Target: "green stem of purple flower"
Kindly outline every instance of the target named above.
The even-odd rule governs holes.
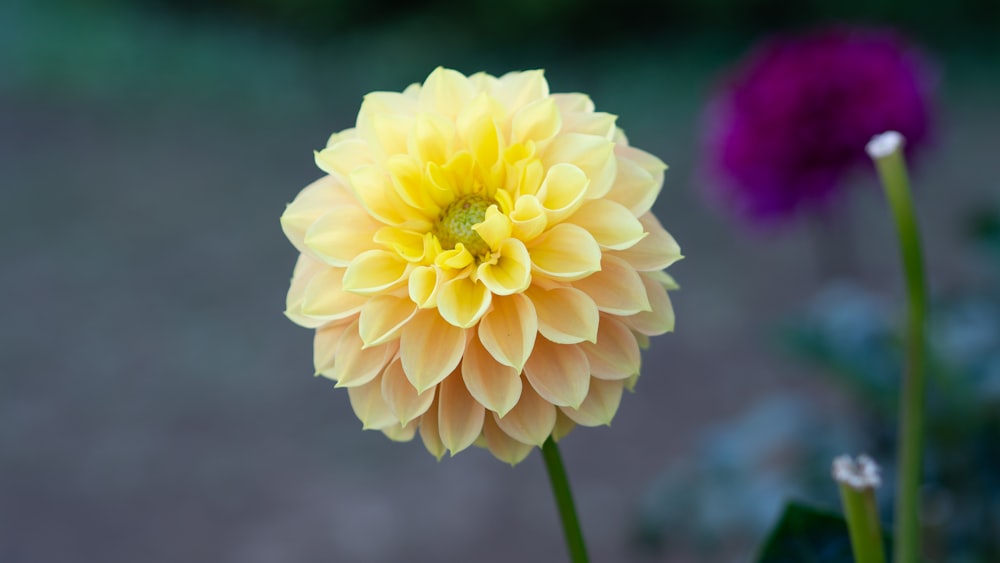
[[[923,444],[923,425],[925,394],[925,326],[927,311],[926,286],[922,254],[916,218],[913,209],[906,166],[902,151],[902,142],[892,152],[873,157],[896,223],[905,275],[907,294],[907,308],[905,373],[902,385],[900,409],[900,442],[898,458],[899,474],[896,502],[894,559],[896,563],[916,563],[920,554],[920,490]]]

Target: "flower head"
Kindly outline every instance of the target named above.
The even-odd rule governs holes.
[[[598,112],[585,94],[551,94],[541,71],[515,72],[498,78],[482,73],[468,77],[439,67],[423,82],[398,93],[376,92],[365,96],[354,128],[334,134],[315,160],[326,175],[303,190],[280,218],[285,234],[300,252],[287,298],[287,316],[300,325],[315,329],[315,370],[348,390],[352,407],[365,428],[378,429],[394,440],[410,440],[418,430],[427,449],[437,457],[479,444],[509,463],[516,463],[551,436],[559,438],[575,426],[609,424],[625,388],[633,383],[639,372],[639,346],[649,336],[671,331],[675,320],[666,290],[675,286],[662,270],[681,257],[677,244],[649,211],[662,185],[665,166],[658,158],[629,145],[610,114]]]
[[[926,70],[917,54],[892,34],[835,28],[811,34],[780,37],[767,43],[745,60],[710,103],[708,110],[706,166],[715,175],[712,184],[721,205],[746,218],[761,221],[781,220],[807,209],[822,208],[834,198],[846,174],[868,163],[863,147],[872,136],[887,130],[898,130],[909,140],[909,149],[925,141],[929,129],[931,89]]]

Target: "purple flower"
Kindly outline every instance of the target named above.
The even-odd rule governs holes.
[[[871,165],[863,147],[873,135],[892,129],[905,135],[910,150],[927,139],[930,117],[930,80],[920,57],[893,33],[835,28],[810,34],[780,37],[763,45],[742,62],[709,104],[706,159],[716,197],[724,207],[759,224],[789,218],[802,211],[823,209],[835,198],[846,175],[856,168]]]

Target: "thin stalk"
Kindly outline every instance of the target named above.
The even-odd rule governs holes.
[[[873,490],[857,491],[846,485],[841,484],[840,488],[841,498],[845,513],[856,563],[886,563],[882,544],[881,530]]]
[[[869,145],[869,153],[874,160],[896,224],[905,276],[908,306],[905,339],[906,348],[905,365],[900,407],[900,442],[898,460],[900,471],[896,501],[895,562],[900,563],[915,563],[920,555],[920,489],[923,442],[923,426],[925,395],[925,327],[927,308],[926,286],[921,248],[916,219],[913,209],[906,166],[902,151],[902,138],[897,134],[884,142],[890,144],[872,148],[876,142],[893,134],[888,133],[877,137]],[[878,151],[879,147],[890,150]]]
[[[562,523],[565,539],[572,563],[588,563],[588,556],[568,480],[558,448],[554,440],[550,437],[544,444],[542,448],[542,453]]]

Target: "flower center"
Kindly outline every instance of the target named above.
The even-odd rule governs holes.
[[[444,249],[449,250],[454,248],[458,243],[462,243],[473,256],[481,257],[490,251],[490,247],[472,227],[482,222],[485,218],[485,214],[490,205],[494,205],[495,201],[478,194],[469,194],[461,197],[452,202],[441,214],[434,227],[434,232]]]

